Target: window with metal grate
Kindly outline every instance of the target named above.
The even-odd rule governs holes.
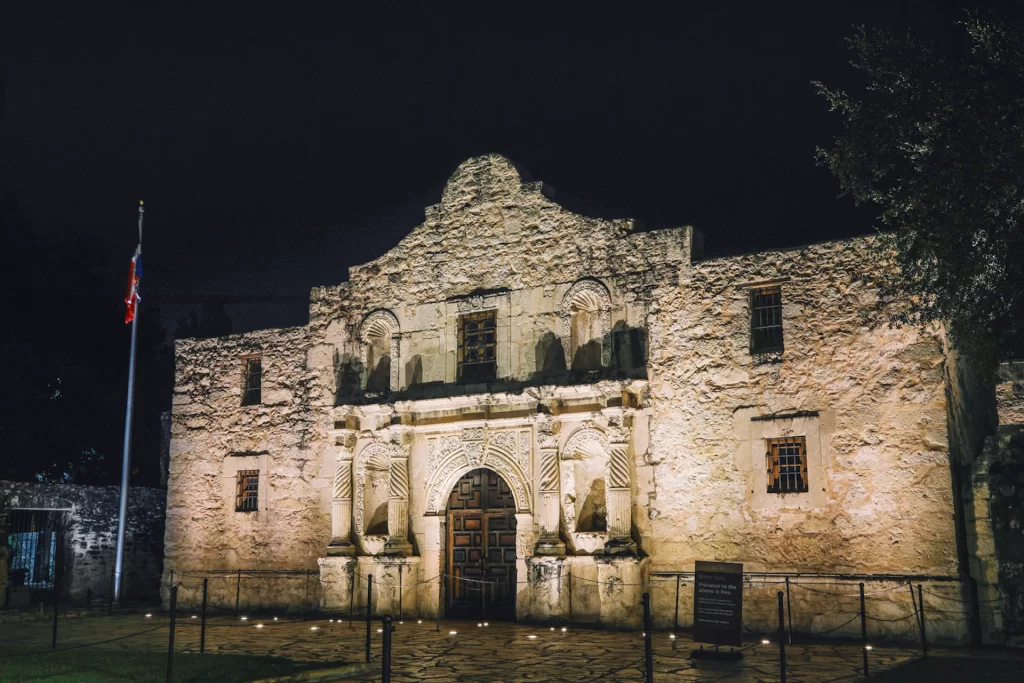
[[[236,485],[236,512],[243,512],[258,511],[259,470],[241,470],[237,472]]]
[[[249,356],[242,359],[244,363],[243,369],[244,375],[242,405],[245,406],[261,404],[262,367],[261,356]]]
[[[465,314],[459,317],[458,372],[458,380],[466,382],[496,379],[496,310]]]
[[[761,287],[750,290],[751,331],[750,344],[750,353],[755,354],[781,352],[783,348],[783,337],[781,291],[781,287],[777,286]]]
[[[808,491],[807,459],[806,440],[804,436],[789,437],[767,439],[766,465],[767,477],[767,492],[772,493],[795,493]]]

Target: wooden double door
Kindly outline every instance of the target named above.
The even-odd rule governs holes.
[[[496,619],[514,619],[516,590],[516,525],[514,497],[506,482],[495,472],[485,469],[477,469],[463,476],[450,493],[447,516],[447,615],[456,618]]]

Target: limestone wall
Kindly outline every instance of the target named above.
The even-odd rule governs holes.
[[[436,613],[444,568],[446,495],[460,475],[482,465],[499,471],[515,493],[518,614],[534,619],[564,619],[569,599],[559,582],[572,570],[579,580],[578,614],[612,627],[637,623],[636,594],[659,571],[690,571],[695,560],[741,561],[748,571],[957,575],[949,443],[958,443],[946,420],[970,399],[945,396],[941,333],[874,325],[876,294],[868,282],[876,261],[867,238],[697,262],[699,236],[690,227],[639,234],[632,222],[581,217],[557,206],[540,183],[524,183],[510,161],[489,155],[462,164],[420,226],[380,259],[351,269],[349,283],[312,290],[308,326],[178,343],[169,476],[166,566],[186,576],[216,569],[320,569],[321,606],[338,610],[350,598],[347,580],[375,571],[385,583],[377,607],[392,609],[396,585],[419,581],[406,603],[421,616]],[[497,310],[497,379],[476,384],[456,381],[458,315],[481,310]],[[780,495],[766,492],[765,439],[804,436],[810,486],[806,493]],[[778,354],[751,356],[749,288],[768,283],[782,287],[785,350]],[[608,532],[576,526],[586,489],[604,476],[607,492]],[[264,471],[258,513],[235,513],[232,486],[237,469]],[[263,354],[263,404],[241,406],[243,355]],[[561,369],[547,365],[585,331],[597,342],[599,369],[575,373],[573,353],[562,353]],[[308,604],[309,592],[283,585],[276,594],[254,588],[251,603]],[[641,367],[623,372],[618,332],[639,331]],[[590,327],[567,328],[567,302],[582,291]],[[387,534],[370,532],[362,507],[388,510]],[[944,637],[961,637],[964,623],[958,616],[939,628]],[[832,603],[804,596],[800,609],[827,611]],[[582,428],[591,436],[569,448],[570,435]],[[218,601],[233,600],[229,589],[218,588]],[[609,540],[620,556],[602,554]]]
[[[656,498],[642,532],[656,569],[686,568],[699,559],[743,561],[748,570],[884,573],[957,574],[940,342],[936,335],[867,324],[876,294],[863,282],[873,263],[867,238],[702,262],[694,265],[686,282],[658,290],[657,309],[651,320],[650,395],[652,408],[651,447],[655,460]],[[810,457],[809,494],[764,494],[764,441],[772,429],[807,436]],[[785,349],[779,358],[757,359],[749,353],[749,286],[770,280],[782,288]]]
[[[115,559],[120,495],[120,486],[87,486],[0,481],[0,509],[8,513],[18,509],[44,509],[65,511],[63,562],[60,591],[62,595],[78,602],[84,602],[90,590],[95,600],[106,600],[110,597]],[[156,598],[160,579],[163,549],[165,490],[133,486],[130,490],[126,534],[122,596],[128,601],[149,601]]]
[[[263,331],[217,339],[180,339],[175,346],[177,362],[170,451],[165,571],[175,570],[179,575],[217,569],[315,569],[329,538],[329,476],[321,471],[325,466],[327,415],[316,411],[316,382],[307,371],[308,333],[306,327]],[[260,470],[258,512],[235,512],[235,478],[238,470]],[[262,354],[262,404],[242,407],[243,355]],[[301,604],[307,597],[302,581],[286,581],[268,593],[279,602]]]

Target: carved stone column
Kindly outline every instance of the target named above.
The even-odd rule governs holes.
[[[539,555],[547,555],[564,556],[566,549],[565,543],[559,538],[559,485],[557,449],[552,447],[543,447],[539,449],[541,473],[540,482],[540,536],[536,545],[535,553]]]
[[[332,537],[328,549],[328,555],[355,555],[355,547],[351,542],[352,514],[352,465],[356,438],[354,433],[349,432],[337,437],[337,448],[331,507],[332,519]]]
[[[389,483],[388,518],[388,541],[385,547],[385,554],[404,556],[412,555],[412,546],[408,539],[409,499],[409,480],[407,455],[403,449],[401,455],[391,459]]]
[[[539,534],[534,553],[538,555],[565,556],[566,546],[559,536],[559,524],[560,520],[559,507],[560,496],[559,491],[559,474],[557,444],[557,436],[560,425],[558,421],[550,418],[541,418],[537,424],[537,446],[540,464],[540,485],[538,494]]]
[[[631,538],[632,494],[630,478],[629,461],[628,431],[622,428],[609,428],[608,433],[610,445],[607,498],[607,532],[608,536],[605,546],[605,553],[615,555],[634,555],[637,550],[635,542]]]

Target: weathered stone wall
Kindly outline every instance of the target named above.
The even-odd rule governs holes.
[[[697,559],[736,560],[755,571],[884,572],[955,575],[956,565],[942,372],[943,356],[938,337],[915,330],[870,326],[866,318],[877,300],[863,277],[874,265],[867,238],[695,263],[687,281],[658,291],[658,308],[651,321],[650,391],[653,408],[651,446],[655,460],[656,499],[643,532],[656,569],[689,567]],[[808,450],[819,447],[819,463],[810,462],[810,493],[762,496],[765,446],[752,429],[765,429],[775,415],[793,435],[808,434]],[[781,284],[785,348],[780,359],[758,359],[750,354],[749,286],[766,281]]]
[[[65,510],[63,583],[60,593],[76,601],[84,601],[89,591],[96,600],[110,598],[116,549],[120,493],[119,486],[86,486],[0,481],[0,507],[8,511],[19,509],[42,509]],[[130,489],[127,523],[122,590],[123,598],[132,601],[148,601],[157,598],[163,555],[165,490],[134,487]]]
[[[322,606],[335,609],[349,599],[347,578],[374,573],[389,582],[377,605],[392,608],[395,578],[420,584],[407,593],[410,609],[426,616],[437,611],[446,549],[444,509],[447,493],[460,475],[482,465],[499,471],[516,495],[517,606],[521,617],[558,620],[569,606],[560,576],[578,576],[580,614],[609,626],[637,624],[636,596],[655,571],[691,571],[695,560],[743,561],[747,570],[957,575],[942,334],[869,325],[877,298],[867,277],[876,264],[867,238],[695,263],[699,237],[690,227],[637,234],[631,221],[606,221],[572,214],[551,201],[540,183],[524,183],[508,160],[492,155],[467,161],[454,173],[438,205],[427,208],[425,222],[380,259],[350,270],[349,283],[312,290],[308,327],[178,343],[168,500],[167,566],[190,578],[215,569],[315,569],[320,563]],[[497,310],[497,381],[469,385],[456,382],[457,322],[460,313]],[[765,493],[764,439],[790,435],[807,438],[809,492],[783,495]],[[770,357],[750,355],[749,287],[770,282],[782,286],[785,351]],[[600,370],[574,373],[572,352],[559,370],[546,365],[567,343],[566,311],[571,292],[584,290],[589,319],[583,331],[599,341]],[[608,531],[575,528],[582,494],[603,476],[607,489]],[[234,513],[232,479],[242,466],[265,472],[258,513]],[[243,354],[263,353],[263,405],[241,407]],[[621,373],[614,332],[641,331],[640,371]],[[273,596],[254,589],[252,603],[305,604],[309,594],[285,587]],[[370,533],[361,506],[382,508],[387,483],[387,534]],[[963,620],[956,615],[936,629],[944,639],[963,637]],[[834,604],[810,594],[800,598],[801,609],[828,612]],[[376,368],[381,385],[370,394],[363,387]],[[773,620],[770,609],[751,616],[753,626]],[[390,366],[367,367],[377,357],[390,355]],[[582,431],[592,435],[591,442],[570,441]],[[230,591],[218,588],[219,601],[234,600]],[[625,554],[604,555],[607,542]],[[887,613],[907,607],[900,596]]]
[[[426,220],[384,256],[370,263],[349,269],[349,282],[336,287],[316,287],[311,292],[310,323],[312,337],[318,341],[311,354],[313,371],[334,381],[340,403],[357,399],[361,372],[360,325],[373,311],[386,310],[397,318],[402,345],[395,389],[421,388],[421,395],[446,395],[455,379],[456,319],[465,310],[497,308],[500,339],[498,378],[513,382],[563,383],[566,366],[572,367],[572,357],[559,370],[555,350],[567,341],[559,310],[564,294],[579,280],[596,279],[610,291],[612,304],[607,316],[609,338],[643,326],[649,293],[656,283],[677,282],[680,272],[689,268],[693,230],[689,227],[639,234],[633,221],[589,218],[568,212],[546,196],[542,183],[522,183],[517,171],[507,159],[493,155],[465,161],[450,179],[440,204],[426,208]],[[429,384],[450,384],[432,393]]]
[[[176,343],[176,378],[171,432],[165,570],[184,575],[205,570],[242,569],[315,569],[329,537],[328,477],[323,472],[327,415],[317,411],[315,380],[307,373],[308,331],[305,327],[257,332],[218,339],[185,339]],[[241,469],[259,469],[260,504],[257,512],[235,512],[235,475]],[[262,354],[262,404],[242,407],[243,355]],[[278,602],[301,604],[307,595],[302,581],[281,581],[279,592],[269,591]],[[230,605],[234,605],[234,586],[229,587]]]

